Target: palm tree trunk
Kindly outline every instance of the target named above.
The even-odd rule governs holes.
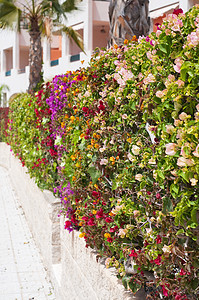
[[[29,65],[30,69],[29,80],[29,85],[28,92],[32,94],[35,90],[38,84],[41,82],[42,78],[42,73],[41,75],[42,67],[42,52],[41,39],[41,35],[38,24],[37,20],[31,20],[31,29],[29,33],[30,35],[30,40],[29,59]]]
[[[144,35],[146,36],[149,32],[150,22],[148,15],[148,9],[149,0],[126,0],[128,1],[120,0],[111,0],[109,8],[110,30],[110,36],[109,45],[117,44],[118,45],[122,45],[125,39],[131,40],[133,36],[137,37]]]

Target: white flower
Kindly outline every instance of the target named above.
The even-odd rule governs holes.
[[[135,177],[136,180],[141,181],[143,176],[142,174],[136,174]]]
[[[138,146],[134,145],[133,145],[131,150],[134,155],[139,155],[140,149]]]
[[[150,158],[148,162],[149,164],[154,165],[156,164],[156,162],[154,158]]]
[[[132,162],[134,161],[134,156],[130,153],[127,154],[128,159]]]
[[[194,178],[191,178],[190,181],[192,186],[195,186],[197,184],[198,180]]]
[[[199,157],[199,144],[198,144],[194,152],[193,151],[193,155],[196,157]]]
[[[174,132],[175,128],[173,125],[166,125],[166,131],[168,134],[172,134]]]
[[[187,119],[188,117],[189,116],[185,113],[183,112],[179,115],[179,119],[183,121]]]
[[[175,154],[177,150],[177,144],[173,143],[169,143],[165,145],[166,147],[166,151],[165,152],[166,154],[171,156],[175,155]]]
[[[101,159],[100,164],[101,165],[107,165],[108,161],[108,159]]]
[[[188,166],[193,166],[195,164],[193,160],[194,159],[188,159],[183,157],[179,157],[177,161],[177,165],[181,167]]]

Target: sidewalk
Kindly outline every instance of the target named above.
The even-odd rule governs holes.
[[[51,285],[47,279],[45,270],[42,264],[41,258],[28,227],[23,211],[18,202],[15,192],[14,192],[8,175],[6,169],[0,166],[0,300],[55,300],[53,289]]]

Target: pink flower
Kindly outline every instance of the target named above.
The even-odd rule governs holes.
[[[169,143],[165,145],[166,147],[166,151],[164,152],[168,155],[172,156],[176,154],[177,148],[177,144],[173,143]]]
[[[194,159],[187,159],[183,157],[179,157],[177,161],[177,165],[181,167],[188,166],[193,166],[195,164],[193,160]]]
[[[179,80],[176,81],[177,84],[179,88],[184,86],[185,82],[184,84],[184,81],[183,81],[179,79]]]

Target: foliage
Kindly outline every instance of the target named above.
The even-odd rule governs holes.
[[[54,189],[54,193],[60,196],[63,208],[62,212],[66,217],[65,227],[69,232],[75,229],[80,231],[80,237],[85,238],[86,246],[97,249],[100,256],[107,256],[106,265],[115,267],[126,288],[134,292],[143,286],[151,299],[198,299],[198,255],[199,232],[198,228],[199,208],[199,146],[198,142],[199,130],[199,60],[199,8],[195,7],[185,15],[178,11],[168,16],[157,32],[138,40],[126,41],[124,46],[114,47],[108,50],[98,50],[93,56],[87,69],[82,69],[57,76],[33,98],[22,96],[12,103],[12,122],[10,126],[11,134],[9,141],[15,154],[18,153],[40,185]],[[49,163],[44,164],[38,163],[38,159],[47,159]],[[45,176],[41,177],[41,169]]]
[[[9,108],[7,107],[3,108],[0,108],[0,141],[3,141],[4,140],[6,135],[7,135],[7,131],[6,133],[7,129],[8,119]]]

